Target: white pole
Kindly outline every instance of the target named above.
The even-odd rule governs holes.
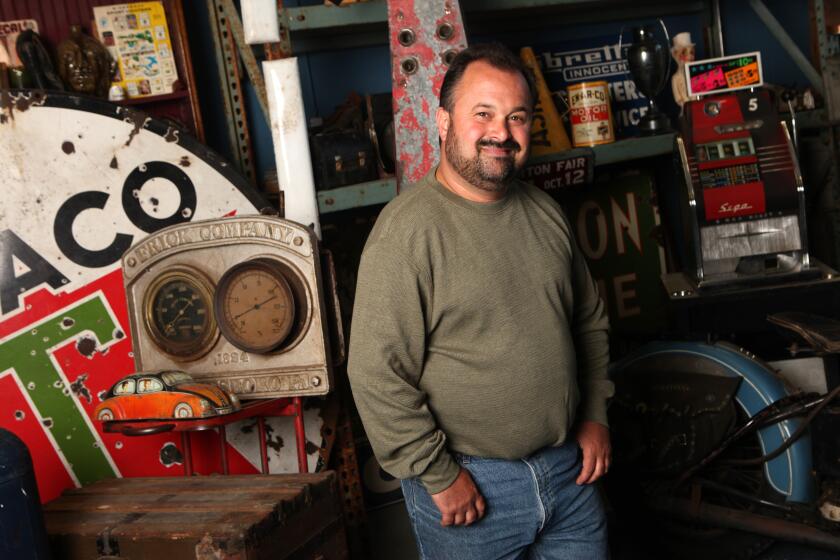
[[[276,0],[241,0],[242,19],[245,41],[250,44],[278,42],[280,39],[277,4]]]
[[[279,186],[284,193],[285,207],[285,217],[314,229],[320,239],[321,233],[316,194],[307,134],[306,119],[302,98],[297,57],[292,57],[262,62],[266,83],[272,134]]]

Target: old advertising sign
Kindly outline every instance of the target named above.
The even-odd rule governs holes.
[[[621,173],[599,173],[599,178],[590,188],[570,190],[564,193],[561,200],[568,217],[573,226],[578,243],[599,286],[599,290],[608,307],[611,326],[617,333],[651,333],[660,329],[665,319],[665,298],[659,278],[666,269],[664,251],[657,237],[660,220],[654,200],[654,185],[652,177],[644,172],[632,170]]]
[[[521,177],[525,180],[546,191],[550,192],[591,183],[594,177],[594,152],[588,148],[583,148],[565,151],[561,153],[532,158],[522,170]]]
[[[256,213],[264,204],[243,178],[209,150],[175,128],[142,113],[90,98],[41,92],[0,92],[0,182],[3,186],[3,202],[0,206],[0,390],[5,404],[0,410],[0,426],[17,433],[31,449],[42,500],[49,501],[68,486],[85,484],[107,476],[180,474],[183,459],[172,434],[133,438],[104,433],[91,416],[105,391],[121,377],[135,371],[120,259],[129,246],[167,225],[227,215]],[[227,450],[240,472],[254,472],[253,465],[234,446]],[[214,454],[195,451],[197,471],[215,469]]]

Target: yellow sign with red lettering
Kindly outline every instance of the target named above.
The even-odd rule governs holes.
[[[553,100],[533,51],[530,47],[525,47],[520,52],[520,56],[524,63],[533,71],[536,82],[538,96],[532,119],[531,142],[531,155],[536,156],[552,154],[570,149],[572,146],[563,124],[562,118]]]

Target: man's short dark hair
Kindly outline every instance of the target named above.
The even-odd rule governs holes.
[[[526,81],[531,97],[532,105],[536,105],[537,97],[536,85],[533,71],[517,56],[504,45],[495,43],[478,44],[470,46],[458,53],[451,63],[444,77],[440,92],[440,107],[451,113],[454,107],[454,92],[468,66],[474,62],[483,61],[497,69],[521,74]]]

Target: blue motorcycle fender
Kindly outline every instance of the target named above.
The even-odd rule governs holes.
[[[743,378],[735,396],[736,402],[750,418],[770,404],[789,394],[781,380],[762,363],[725,344],[708,344],[692,342],[654,342],[645,346],[626,358],[610,366],[611,376],[638,361],[650,359],[658,355],[683,355],[694,358],[700,357],[718,363],[725,375]],[[811,503],[816,499],[816,490],[813,476],[812,455],[810,436],[806,433],[779,456],[764,464],[765,477],[774,490],[783,495],[788,502]],[[759,430],[758,437],[762,451],[765,455],[777,449],[796,431],[800,424],[800,419],[788,419]]]

